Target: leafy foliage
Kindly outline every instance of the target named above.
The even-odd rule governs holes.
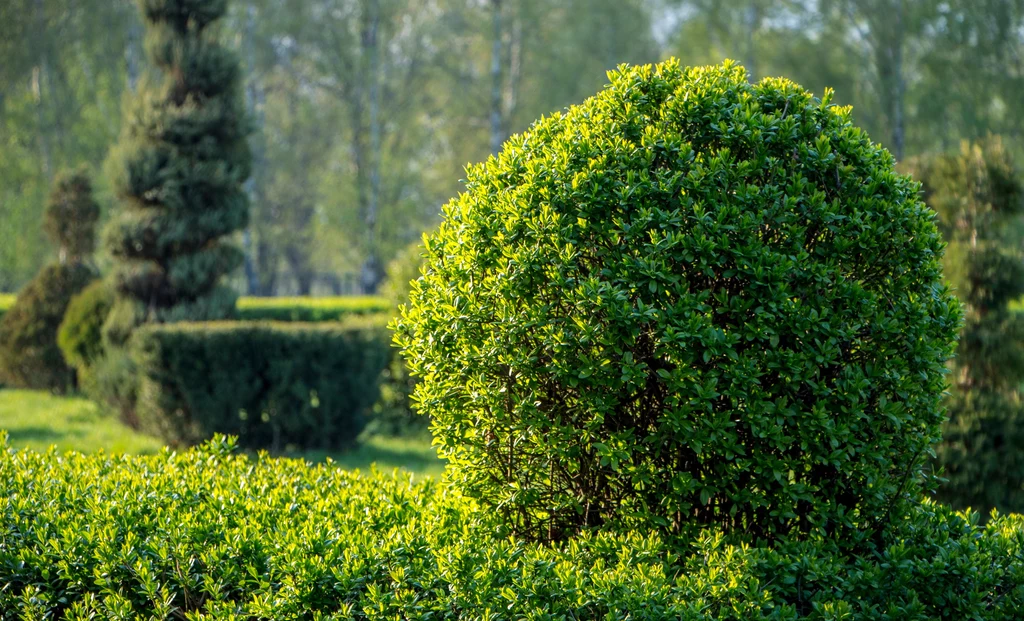
[[[869,620],[1012,620],[1024,614],[1024,524],[1018,516],[997,519],[980,528],[974,516],[955,514],[942,506],[920,505],[877,548],[853,558],[827,539],[793,543],[777,548],[733,546],[712,530],[682,554],[652,535],[597,533],[554,547],[505,537],[493,516],[452,490],[431,480],[415,482],[405,475],[355,474],[328,465],[310,466],[302,461],[231,455],[229,441],[217,437],[200,449],[143,457],[42,453],[5,449],[0,454],[0,539],[11,543],[0,548],[0,618],[187,618],[199,621],[229,618],[274,619],[615,619],[660,619]]]
[[[66,362],[77,370],[80,380],[89,373],[90,367],[103,356],[105,350],[102,337],[102,328],[114,301],[114,293],[106,281],[96,280],[71,299],[65,312],[58,331],[57,342]]]
[[[46,211],[43,227],[60,249],[60,262],[43,268],[35,278],[20,291],[15,302],[0,320],[0,381],[17,387],[47,389],[60,392],[73,388],[75,381],[74,373],[65,363],[57,344],[57,332],[71,299],[97,276],[84,261],[92,249],[95,223],[99,215],[99,209],[92,196],[89,180],[82,173],[63,173],[56,179]]]
[[[940,436],[945,368],[960,321],[959,304],[941,282],[942,243],[931,212],[917,199],[918,184],[894,171],[893,158],[851,123],[848,109],[834,107],[781,78],[750,85],[736,64],[686,69],[671,61],[655,66],[625,67],[610,75],[610,88],[510,139],[498,157],[469,169],[466,192],[445,206],[445,222],[427,241],[427,267],[397,325],[397,338],[418,378],[417,406],[434,417],[433,432],[457,482],[467,494],[505,517],[519,535],[557,541],[590,527],[656,528],[684,544],[712,525],[743,541],[771,540],[814,532],[844,533],[850,545],[881,528],[905,498],[917,497],[925,452]]]
[[[66,309],[72,297],[95,279],[95,273],[87,265],[77,263],[55,264],[45,267],[18,295],[16,302],[0,321],[0,377],[5,384],[18,387],[52,390],[62,392],[74,387],[75,380],[73,370],[66,365],[57,343],[57,332]]]
[[[123,133],[108,162],[113,186],[123,208],[107,228],[104,244],[117,263],[113,276],[119,296],[118,311],[110,314],[107,336],[116,343],[122,342],[136,325],[143,322],[222,319],[232,315],[236,296],[218,283],[221,277],[241,264],[242,253],[222,239],[245,226],[248,217],[247,198],[240,184],[249,176],[251,160],[247,140],[249,126],[243,106],[239,66],[234,54],[217,42],[211,25],[225,14],[226,1],[200,2],[193,0],[144,0],[139,4],[147,27],[146,51],[153,70],[142,81],[135,96],[125,100]]]
[[[237,435],[243,447],[276,449],[335,448],[351,445],[365,426],[369,408],[377,398],[379,377],[388,355],[384,323],[376,318],[363,318],[341,323],[257,323],[235,322],[191,323],[145,327],[132,340],[132,358],[141,374],[137,411],[142,430],[150,431],[172,444],[196,444],[219,432]]]
[[[1024,294],[1024,260],[1018,244],[1024,229],[1024,182],[1002,142],[995,137],[979,144],[963,144],[960,151],[911,162],[910,167],[922,179],[926,202],[937,211],[949,245],[946,272],[966,306],[966,320],[952,368],[953,385],[949,402],[949,416],[935,462],[942,467],[948,480],[939,490],[939,498],[960,508],[972,506],[981,510],[1024,511],[1024,456],[1019,449],[1024,443],[1024,406],[1020,387],[1024,381],[1024,316],[1010,309],[1009,304]]]
[[[95,249],[95,227],[100,215],[100,209],[93,197],[91,183],[87,175],[81,171],[62,174],[55,182],[53,191],[44,214],[43,229],[59,249],[62,262],[69,260],[74,261],[89,257]]]

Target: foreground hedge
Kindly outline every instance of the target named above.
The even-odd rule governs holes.
[[[359,318],[327,324],[223,322],[166,324],[143,327],[133,336],[131,356],[141,374],[136,411],[141,428],[173,444],[196,444],[219,432],[237,435],[241,444],[251,448],[338,448],[351,444],[365,426],[371,405],[378,399],[380,374],[390,357],[384,321],[374,318]]]
[[[550,547],[503,537],[490,517],[441,484],[398,474],[356,474],[327,465],[310,466],[300,461],[231,455],[229,442],[220,438],[198,450],[142,457],[41,453],[0,449],[0,618],[205,619],[886,619],[912,620],[1019,619],[1024,615],[1024,567],[1021,517],[1001,518],[981,527],[974,518],[926,504],[891,529],[880,549],[845,558],[828,542],[807,542],[784,549],[733,547],[709,530],[684,557],[673,554],[657,538],[634,535],[587,535]]]
[[[367,315],[385,312],[389,312],[391,308],[387,300],[381,297],[369,296],[338,296],[336,297],[243,297],[238,300],[237,311],[239,319],[251,321],[276,321],[309,322],[334,321],[355,315]]]

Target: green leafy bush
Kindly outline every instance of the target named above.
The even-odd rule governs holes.
[[[251,448],[339,448],[352,443],[365,426],[369,408],[377,398],[380,373],[389,358],[385,322],[375,317],[330,324],[217,322],[156,325],[142,328],[132,340],[132,358],[140,373],[137,413],[141,427],[172,444],[196,444],[219,432],[237,435],[241,444]]]
[[[949,414],[941,442],[936,448],[936,465],[942,468],[947,481],[939,488],[939,498],[959,508],[972,507],[982,511],[1024,512],[1024,393],[1024,316],[1011,309],[1009,304],[1024,294],[1024,258],[1019,247],[1024,230],[1024,178],[1000,140],[993,138],[978,144],[962,144],[960,151],[922,158],[910,163],[909,168],[922,180],[925,200],[939,215],[939,223],[949,244],[945,272],[966,306],[966,319],[952,367],[952,387],[948,402]]]
[[[0,451],[0,620],[23,619],[304,619],[343,620],[442,619],[611,619],[709,621],[713,619],[790,620],[1010,621],[1024,616],[1024,523],[1019,516],[995,520],[980,528],[974,516],[957,515],[942,506],[922,505],[900,521],[880,545],[853,558],[825,539],[793,543],[778,548],[731,546],[712,529],[681,554],[654,535],[597,533],[552,546],[506,537],[494,517],[452,490],[431,480],[415,482],[405,475],[355,474],[327,465],[310,466],[301,461],[232,455],[222,438],[199,449],[141,457]]]
[[[469,496],[503,515],[517,533],[532,539],[561,540],[586,528],[658,529],[683,545],[710,526],[742,541],[774,540],[813,532],[842,533],[851,546],[895,516],[903,500],[918,496],[928,449],[940,436],[945,369],[960,322],[960,305],[943,284],[940,260],[944,248],[932,214],[918,198],[918,184],[894,171],[893,157],[852,124],[849,113],[781,78],[750,85],[737,64],[685,69],[671,61],[656,66],[626,67],[610,74],[611,86],[586,102],[547,118],[509,140],[498,156],[468,170],[466,192],[445,206],[443,224],[427,241],[427,267],[397,325],[397,338],[418,378],[417,406],[434,418],[432,429],[455,480]]]
[[[66,362],[77,370],[80,380],[89,374],[90,367],[104,355],[102,329],[107,316],[114,303],[114,293],[107,282],[97,279],[75,296],[69,303],[59,328],[57,341]]]
[[[95,228],[100,216],[99,204],[94,200],[91,182],[85,171],[63,172],[54,182],[54,188],[44,213],[43,228],[47,235],[57,244],[62,262],[84,260],[91,256],[95,247]]]
[[[99,215],[99,208],[93,199],[88,178],[81,173],[65,173],[56,178],[44,214],[44,230],[59,249],[60,262],[44,267],[36,277],[22,289],[6,313],[0,313],[0,381],[17,387],[43,389],[61,392],[75,387],[74,371],[65,363],[57,343],[57,333],[65,312],[72,298],[97,276],[86,262],[92,249],[95,223]]]
[[[95,271],[81,263],[48,265],[19,293],[16,302],[0,320],[0,377],[5,384],[17,387],[50,390],[62,392],[74,387],[75,381],[74,372],[65,362],[57,343],[57,332],[70,300],[96,277]]]
[[[247,321],[275,321],[308,322],[335,321],[356,315],[368,315],[389,311],[389,304],[384,298],[369,296],[339,296],[335,297],[243,297],[238,300],[237,313],[239,319]]]

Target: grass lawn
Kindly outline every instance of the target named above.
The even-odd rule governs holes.
[[[56,396],[40,391],[0,389],[0,429],[8,432],[11,447],[45,451],[53,444],[60,451],[72,450],[87,453],[103,450],[107,452],[141,454],[158,452],[163,444],[158,440],[131,430],[89,400],[79,397]],[[315,451],[287,455],[317,462],[329,457],[342,468],[368,470],[373,463],[382,471],[403,468],[422,476],[440,476],[445,464],[437,458],[428,438],[400,438],[370,437],[349,452],[335,453]]]

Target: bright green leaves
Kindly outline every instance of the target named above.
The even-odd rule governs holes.
[[[893,158],[851,125],[847,116],[784,79],[750,85],[738,65],[684,69],[672,61],[653,67],[624,67],[610,75],[611,87],[509,141],[500,155],[470,169],[466,192],[445,207],[446,220],[430,239],[425,272],[397,325],[396,339],[420,380],[416,394],[451,465],[451,477],[466,493],[505,518],[514,532],[531,539],[563,539],[590,528],[659,530],[684,547],[713,524],[741,541],[778,540],[819,531],[838,533],[872,530],[896,501],[918,493],[920,459],[937,435],[945,370],[959,318],[956,303],[941,285],[941,240],[930,213],[917,200],[915,183],[893,172]]]

